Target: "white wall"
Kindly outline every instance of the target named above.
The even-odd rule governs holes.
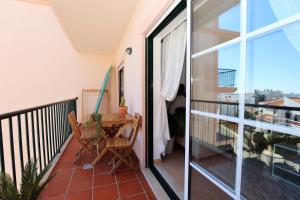
[[[81,97],[81,90],[84,88],[99,88],[107,70],[113,59],[112,55],[81,55],[77,53],[64,33],[53,12],[49,6],[29,3],[15,0],[1,0],[0,5],[0,82],[0,90],[1,94],[0,103],[0,113],[7,112],[75,97]],[[80,106],[81,102],[79,98],[79,116],[81,110]]]
[[[64,33],[62,28],[50,7],[46,5],[28,3],[16,0],[0,0],[0,114],[8,112],[58,101],[69,98],[80,97],[82,89],[97,89],[100,87],[106,72],[112,63],[113,55],[81,55],[77,53]],[[10,173],[12,168],[9,144],[8,124],[7,120],[2,121],[6,172]],[[16,158],[17,178],[20,179],[20,161],[17,155]],[[18,143],[18,137],[14,136],[15,153],[19,152]],[[78,107],[79,121],[81,118],[81,99],[78,100]],[[17,133],[16,125],[13,133]],[[16,119],[13,119],[13,123],[16,124]],[[25,135],[23,135],[23,141],[25,141]],[[24,124],[22,124],[23,129],[24,131]],[[27,162],[26,156],[24,161]]]
[[[143,124],[136,143],[134,147],[136,153],[140,160],[141,165],[145,167],[145,158],[146,154],[145,145],[146,138],[145,131],[145,95],[145,80],[144,75],[145,71],[145,35],[164,12],[167,8],[174,0],[140,0],[138,4],[131,20],[116,52],[114,60],[115,67],[119,65],[124,62],[125,70],[125,97],[129,113],[139,112],[143,118]],[[124,52],[127,47],[132,47],[133,51],[131,55],[124,54]],[[117,72],[114,76],[117,77]],[[117,98],[118,94],[114,96]]]

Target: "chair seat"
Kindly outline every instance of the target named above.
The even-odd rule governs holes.
[[[107,139],[106,147],[109,148],[126,148],[130,146],[130,141],[126,138],[112,138],[108,140]]]

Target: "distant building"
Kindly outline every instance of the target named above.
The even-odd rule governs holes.
[[[276,100],[263,101],[258,103],[259,105],[278,106],[278,108],[277,109],[271,108],[259,108],[257,117],[256,118],[260,120],[278,124],[282,124],[290,126],[299,126],[300,128],[300,110],[296,109],[294,108],[298,108],[300,109],[300,98],[294,98],[282,97],[284,98],[274,99]],[[284,108],[285,109],[280,109],[280,107],[290,107],[290,109]]]

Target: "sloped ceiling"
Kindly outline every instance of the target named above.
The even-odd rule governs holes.
[[[49,4],[48,0],[18,0],[21,1],[31,3],[40,4],[45,5],[49,5]]]
[[[116,49],[134,12],[138,0],[49,0],[49,3],[59,19],[64,29],[77,51],[81,53],[92,54],[104,54],[113,53]]]

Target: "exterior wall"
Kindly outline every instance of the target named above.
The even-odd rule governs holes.
[[[146,147],[145,124],[145,41],[146,35],[167,9],[175,0],[144,0],[140,1],[131,20],[116,52],[114,60],[115,69],[123,63],[125,67],[125,97],[128,108],[128,112],[131,113],[137,112],[141,114],[143,118],[142,127],[138,137],[134,148],[136,153],[140,160],[141,166],[145,166]],[[132,47],[133,51],[131,55],[124,54],[124,52],[127,47]],[[117,102],[118,94],[115,95],[115,102]],[[115,88],[116,93],[118,92],[117,84],[115,84],[116,90]],[[115,73],[116,80],[117,82],[117,73]],[[114,110],[118,110],[115,106]],[[113,104],[117,106],[117,103]]]
[[[113,55],[81,55],[77,53],[64,33],[62,28],[55,16],[50,7],[46,5],[35,4],[14,0],[1,0],[0,5],[0,22],[1,26],[0,45],[0,89],[1,93],[0,104],[0,113],[3,113],[16,110],[57,101],[75,97],[81,97],[81,90],[85,88],[92,89],[96,89],[100,87],[105,74],[113,60]],[[81,98],[78,102],[79,121],[81,118]]]

